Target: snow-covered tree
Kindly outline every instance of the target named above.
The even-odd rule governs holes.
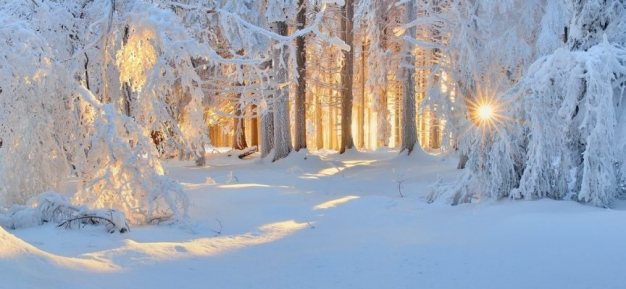
[[[472,143],[468,166],[461,181],[451,187],[443,186],[439,193],[448,190],[450,202],[461,202],[482,196],[532,199],[546,197],[558,199],[571,199],[597,206],[606,207],[624,191],[624,125],[621,121],[624,117],[623,103],[626,98],[626,51],[622,42],[609,42],[609,36],[599,37],[593,33],[605,33],[596,26],[585,24],[575,29],[590,29],[585,32],[578,31],[574,34],[583,38],[570,36],[569,42],[574,50],[559,48],[554,53],[540,58],[531,65],[526,75],[499,100],[506,109],[501,109],[501,118],[511,120],[496,130],[489,131],[486,141]],[[610,15],[622,15],[626,9],[622,6],[613,6],[619,8]],[[597,3],[590,1],[581,10],[592,9]],[[580,13],[573,13],[574,24],[580,21]],[[605,23],[620,23],[619,19],[609,19]],[[573,11],[581,11],[575,4]],[[591,15],[583,22],[592,20]],[[600,25],[606,28],[610,25]]]
[[[60,188],[69,170],[66,158],[66,136],[69,132],[63,130],[66,120],[71,119],[66,112],[67,106],[71,106],[71,100],[68,95],[58,90],[66,80],[54,62],[53,52],[46,39],[37,33],[37,21],[25,17],[38,17],[40,15],[25,13],[33,7],[17,7],[9,5],[0,11],[0,49],[3,53],[0,63],[0,158],[2,165],[0,165],[0,204],[5,206],[17,203],[23,204],[32,197],[47,190]],[[23,4],[27,6],[35,4]]]

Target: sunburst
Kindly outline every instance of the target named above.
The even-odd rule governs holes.
[[[491,135],[493,132],[497,133],[501,133],[511,119],[505,115],[507,103],[502,100],[498,86],[491,85],[487,83],[488,84],[478,84],[475,91],[470,95],[464,98],[472,124],[467,129],[471,130],[478,129],[481,133],[484,140],[487,135]]]

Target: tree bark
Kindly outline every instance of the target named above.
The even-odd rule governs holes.
[[[266,106],[265,110],[259,112],[260,118],[260,131],[261,153],[261,158],[265,158],[271,151],[274,147],[274,123],[273,102],[276,91],[274,91],[266,95]],[[263,63],[268,67],[272,68],[273,65],[271,61]],[[266,79],[267,82],[271,82],[271,79]]]
[[[129,83],[125,81],[122,86],[123,105],[122,110],[125,115],[130,117],[131,115],[131,103],[132,91],[131,87]],[[129,27],[125,26],[123,35],[122,40],[123,45],[127,45],[128,40],[129,36]]]
[[[290,128],[289,121],[289,103],[288,99],[289,95],[287,83],[288,79],[288,51],[286,46],[283,46],[275,51],[273,57],[274,65],[273,67],[276,74],[275,78],[276,92],[274,100],[274,146],[275,152],[273,160],[274,161],[287,157],[292,149]],[[286,22],[275,22],[276,28],[276,32],[281,35],[286,36],[288,28]]]
[[[354,13],[353,0],[346,0],[345,4],[342,8],[343,16],[341,22],[342,34],[344,42],[350,47],[349,51],[343,51],[344,59],[344,65],[342,69],[341,80],[341,143],[339,153],[344,153],[345,151],[354,147],[354,143],[352,133],[353,88],[354,69],[353,28],[353,19]]]
[[[295,98],[295,141],[294,148],[296,152],[303,148],[307,148],[306,139],[307,134],[306,129],[306,104],[305,106],[306,99],[306,55],[305,36],[303,35],[296,39],[296,58],[298,75],[297,80],[297,88]],[[306,8],[304,5],[304,0],[299,0],[299,5],[300,9],[297,15],[297,20],[298,28],[303,28],[306,24]]]
[[[316,149],[322,149],[324,146],[324,139],[323,118],[322,97],[323,96],[319,93],[315,95],[315,117],[316,139]],[[324,90],[321,91],[325,91],[325,88]]]
[[[362,149],[365,147],[365,116],[366,82],[366,45],[365,40],[362,44],[361,59],[361,82],[360,80],[361,88],[361,96],[359,104],[358,114],[357,119],[357,131],[358,147]]]
[[[416,114],[415,89],[415,58],[412,51],[412,44],[407,41],[405,41],[403,45],[403,60],[404,68],[402,69],[404,79],[402,99],[402,111],[401,116],[402,128],[401,145],[400,152],[407,150],[409,155],[412,152],[417,141]],[[407,24],[415,19],[415,15],[413,1],[407,1],[406,6]],[[415,37],[416,27],[412,27],[407,30],[408,35],[411,37]]]
[[[240,101],[241,97],[241,93],[238,92],[235,100],[233,125],[234,125],[233,141],[232,148],[236,150],[242,150],[248,147],[246,140],[245,129],[245,122],[243,118],[244,112],[243,113],[244,108]]]
[[[250,124],[250,131],[251,135],[250,138],[251,146],[256,146],[258,151],[259,141],[259,131],[258,133],[259,125],[259,119],[257,111],[258,108],[256,104],[251,106],[252,116],[253,114]]]

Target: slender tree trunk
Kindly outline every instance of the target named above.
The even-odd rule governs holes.
[[[377,126],[378,134],[377,139],[378,141],[377,146],[384,146],[388,148],[391,134],[390,116],[390,112],[388,106],[388,94],[387,96],[388,91],[386,85],[381,93],[381,104],[380,102],[381,109],[378,113],[377,118],[378,116]]]
[[[389,109],[388,96],[389,89],[388,72],[386,68],[383,77],[383,84],[380,89],[380,95],[379,99],[380,101],[379,108],[377,112],[377,146],[389,146],[391,134],[390,111]],[[383,34],[380,43],[380,49],[385,52],[388,49],[387,38],[391,37],[385,24],[388,23],[388,15],[383,11],[378,10],[379,14],[384,15],[382,27]],[[389,60],[389,56],[384,56],[384,60]]]
[[[288,86],[285,85],[288,80],[288,69],[287,65],[288,61],[288,51],[285,45],[279,49],[275,51],[273,57],[274,65],[273,67],[276,74],[275,78],[276,92],[274,102],[274,146],[275,152],[273,160],[274,161],[287,157],[292,149],[290,128],[289,121],[289,105],[288,96],[289,98]],[[276,32],[283,36],[287,35],[287,26],[286,22],[276,22]]]
[[[361,60],[361,96],[360,100],[357,120],[358,124],[357,123],[358,138],[357,136],[358,142],[358,148],[365,148],[365,110],[366,88],[366,43],[364,42],[362,43]]]
[[[353,0],[346,0],[342,10],[344,13],[341,22],[342,34],[344,42],[351,48],[349,51],[343,51],[344,59],[344,67],[342,68],[341,81],[341,146],[339,152],[344,153],[347,149],[351,149],[354,147],[354,143],[352,133],[353,88],[354,68],[353,29],[353,19],[354,13]]]
[[[306,139],[307,134],[306,129],[306,81],[306,52],[305,35],[296,38],[296,58],[298,75],[297,82],[297,88],[295,98],[295,141],[294,148],[296,152],[303,148],[307,148]],[[304,5],[304,0],[299,0],[300,9],[297,15],[297,21],[299,28],[305,27],[306,23],[306,8]]]
[[[275,89],[272,93],[267,94],[266,99],[266,110],[260,112],[260,131],[261,153],[261,157],[264,158],[269,154],[274,147],[274,115],[273,111],[274,101],[274,95],[277,93]],[[272,66],[271,60],[264,64],[271,68]],[[275,81],[270,79],[268,82]]]
[[[412,51],[412,44],[405,40],[403,48],[403,60],[404,68],[402,69],[404,78],[402,100],[402,142],[400,150],[401,152],[407,150],[409,155],[412,152],[417,141],[416,114],[415,89],[415,58]],[[413,21],[415,16],[413,1],[408,1],[406,4],[407,23]],[[411,37],[415,37],[415,27],[412,27],[407,30],[408,35]]]
[[[232,148],[236,150],[242,150],[248,147],[246,140],[245,129],[245,122],[243,118],[244,112],[244,108],[240,102],[241,98],[241,94],[237,92],[237,96],[235,102],[234,117],[233,122],[234,128],[233,141]]]
[[[400,118],[401,114],[401,94],[397,84],[395,84],[394,91],[394,122],[395,126],[394,129],[394,147],[399,147],[401,143],[401,137],[402,133],[401,126],[401,122]]]
[[[257,114],[257,109],[258,109],[256,105],[252,105],[251,108],[252,113],[253,117],[251,118],[250,127],[250,131],[251,135],[250,138],[251,146],[256,146],[258,151],[259,141],[259,131],[258,133],[259,127],[259,118]]]
[[[315,117],[316,139],[316,149],[322,149],[324,146],[324,139],[323,118],[322,99],[322,95],[318,93],[318,94],[315,95]]]
[[[261,157],[263,158],[267,156],[271,151],[274,147],[274,113],[268,111],[262,114],[260,123],[261,129]],[[269,99],[272,96],[268,96]]]
[[[130,85],[127,81],[122,84],[123,107],[123,113],[127,116],[131,117],[131,104],[132,90]],[[122,40],[123,45],[127,45],[128,40],[129,36],[129,28],[127,25],[124,29]]]
[[[333,150],[337,150],[338,146],[337,145],[337,140],[339,132],[337,128],[337,121],[336,123],[337,115],[337,109],[333,100],[337,99],[337,92],[333,88],[330,92],[330,101],[331,105],[328,106],[328,122],[329,126],[328,131],[328,148]]]

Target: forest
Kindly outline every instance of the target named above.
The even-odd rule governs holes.
[[[96,208],[119,208],[133,224],[148,223],[160,212],[183,219],[189,203],[181,186],[166,175],[161,162],[175,157],[204,167],[207,147],[229,147],[242,158],[258,151],[261,158],[275,163],[299,150],[374,150],[387,147],[408,155],[415,151],[461,158],[457,167],[464,170],[456,182],[437,183],[429,200],[443,199],[452,204],[469,202],[476,197],[526,199],[569,199],[606,208],[626,191],[626,132],[624,102],[626,98],[626,3],[622,0],[495,1],[425,0],[214,0],[160,1],[122,0],[20,1],[3,0],[0,10],[0,140],[0,205],[22,205],[43,192],[59,191],[68,178],[76,178],[77,192],[72,202]]]

